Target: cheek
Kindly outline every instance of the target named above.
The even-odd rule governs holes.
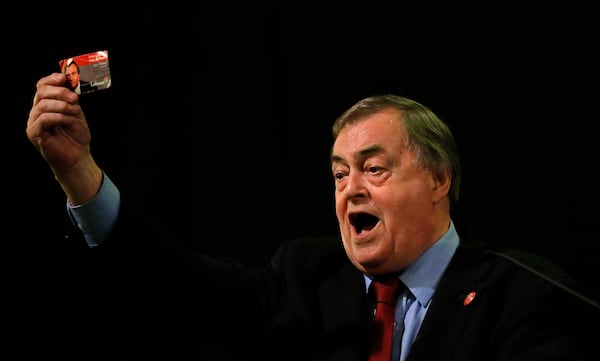
[[[344,213],[345,215],[346,203],[343,199],[342,195],[336,191],[335,195],[335,199],[334,197],[336,216],[337,214],[338,220]]]
[[[386,206],[392,216],[392,222],[394,222],[396,226],[404,227],[408,224],[412,224],[415,225],[430,221],[431,213],[431,202],[429,201],[428,194],[415,192],[415,193],[405,195],[395,199],[396,203],[395,204],[389,203]]]
[[[407,187],[390,188],[384,192],[377,193],[373,191],[372,198],[382,212],[390,214],[394,220],[402,217],[410,217],[415,213],[420,213],[422,208],[423,202],[426,202],[428,196],[420,187]]]

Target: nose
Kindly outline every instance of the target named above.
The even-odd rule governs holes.
[[[357,197],[365,197],[368,193],[366,186],[365,188],[365,183],[364,174],[359,171],[354,171],[347,174],[346,185],[344,189],[344,193],[345,197],[349,199],[353,199]]]

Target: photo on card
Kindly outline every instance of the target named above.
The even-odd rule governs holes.
[[[111,84],[111,78],[109,65],[108,50],[102,50],[63,59],[58,62],[61,70],[67,77],[67,86],[72,90],[79,94],[84,94],[110,88]]]

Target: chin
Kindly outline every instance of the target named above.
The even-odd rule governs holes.
[[[372,255],[368,256],[358,257],[354,258],[353,263],[355,267],[364,272],[370,274],[377,271],[381,266],[383,262],[379,257],[374,257]]]

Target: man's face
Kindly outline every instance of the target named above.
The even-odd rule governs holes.
[[[71,64],[66,68],[65,73],[69,82],[71,89],[75,89],[78,85],[80,77],[77,67],[75,64]]]
[[[414,151],[407,147],[404,127],[398,118],[398,112],[394,110],[385,110],[364,118],[342,130],[334,144],[332,154],[332,168],[335,184],[336,213],[345,249],[351,261],[359,270],[372,275],[395,272],[403,269],[413,262],[448,229],[449,216],[440,203],[447,201],[444,191],[428,170],[416,163]]]

